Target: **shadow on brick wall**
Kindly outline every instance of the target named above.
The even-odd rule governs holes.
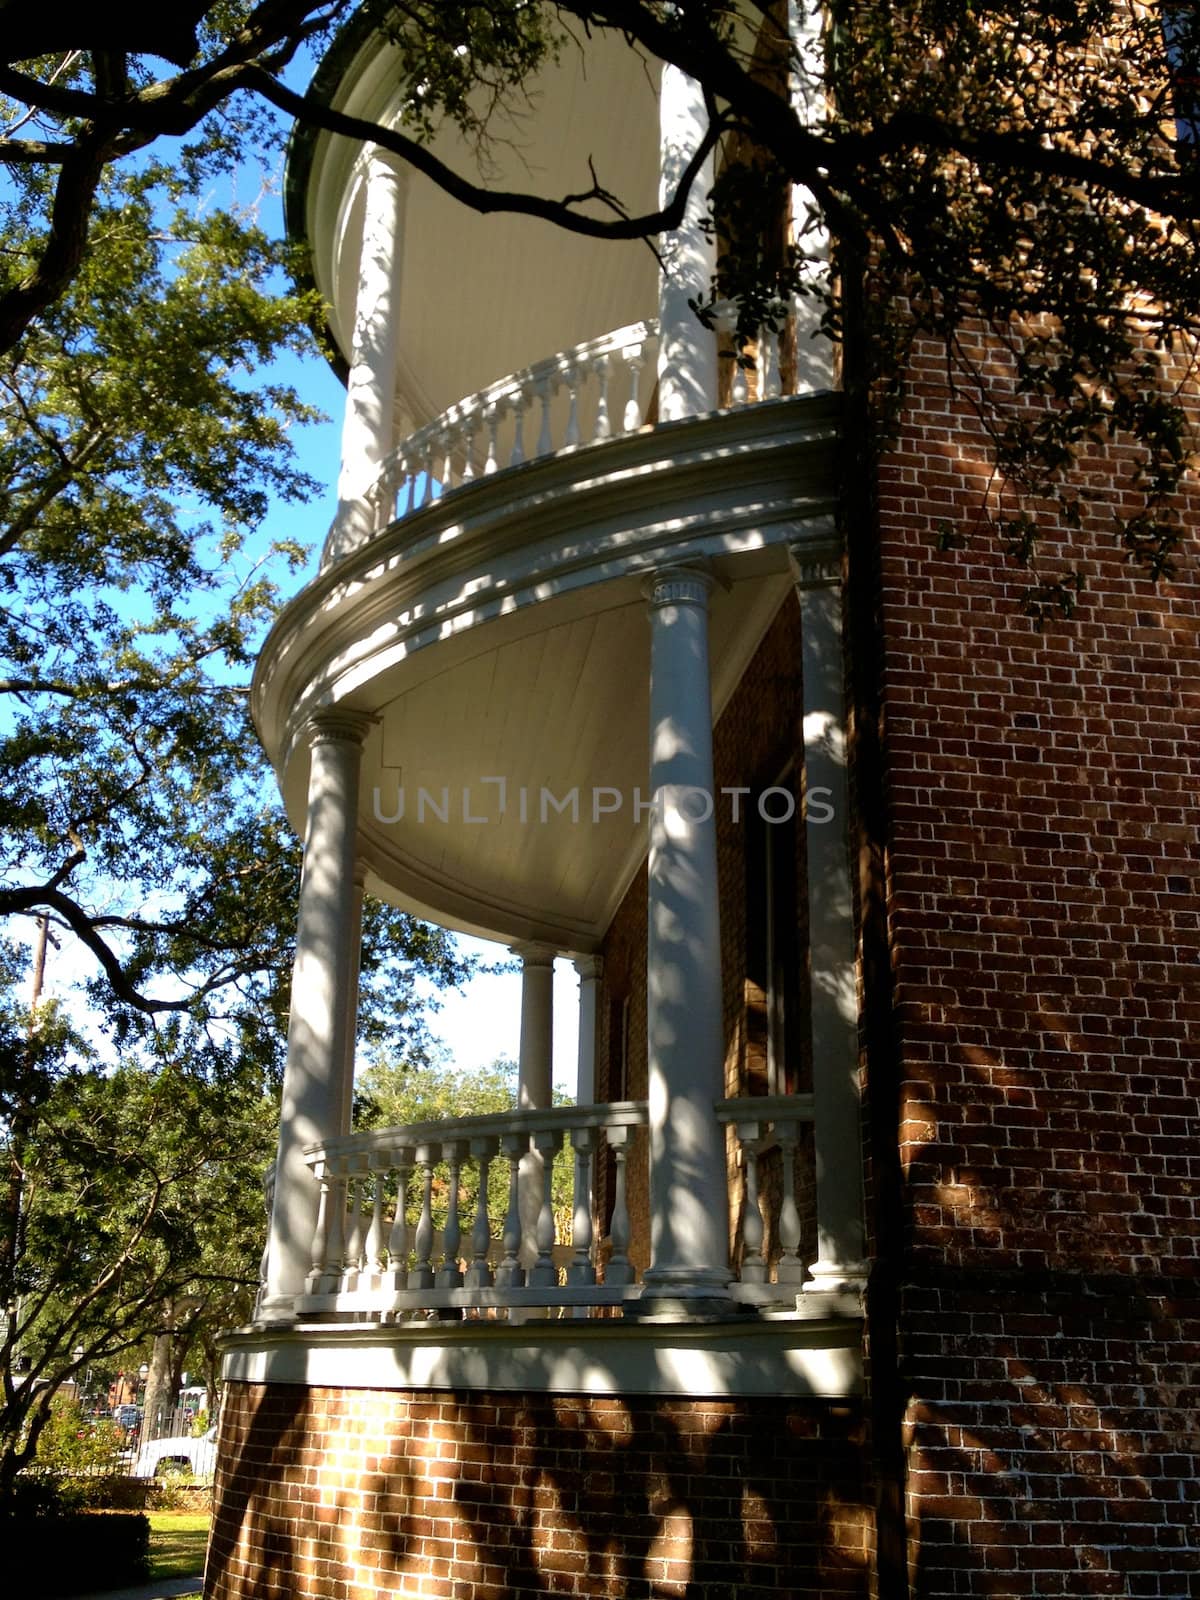
[[[800,1600],[868,1594],[869,1521],[863,1424],[857,1407],[776,1398],[734,1401],[345,1390],[230,1385],[206,1595],[212,1600],[318,1600],[376,1591],[475,1600],[567,1594],[615,1600]]]

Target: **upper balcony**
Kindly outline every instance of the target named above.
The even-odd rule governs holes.
[[[728,330],[702,328],[687,303],[708,289],[713,247],[696,208],[661,247],[665,270],[645,243],[596,242],[524,216],[475,216],[422,175],[324,133],[294,147],[289,172],[290,225],[307,238],[336,344],[349,371],[338,510],[318,576],[282,614],[261,655],[251,705],[294,825],[302,832],[309,789],[309,737],[314,714],[345,709],[369,718],[355,823],[369,891],[466,933],[593,951],[646,849],[646,826],[634,800],[645,785],[650,669],[643,585],[652,574],[680,564],[706,564],[713,580],[709,609],[712,709],[719,715],[790,586],[788,550],[829,542],[838,408],[813,306],[781,307],[744,366],[733,358]],[[707,113],[687,80],[661,80],[621,45],[564,55],[534,87],[529,115],[472,175],[486,183],[560,195],[588,188],[590,168],[631,206],[653,210],[660,181],[698,146]],[[384,121],[399,115],[392,46],[352,29],[321,71],[314,91],[342,110]],[[476,158],[449,137],[434,149],[462,171]],[[575,811],[553,808],[574,792]]]
[[[443,192],[428,176],[406,169],[397,216],[390,318],[394,340],[395,426],[389,445],[503,374],[519,370],[544,353],[566,349],[657,313],[656,257],[643,241],[602,242],[564,232],[545,220],[499,212],[483,216]],[[655,75],[625,47],[598,39],[582,54],[569,48],[537,78],[519,115],[498,121],[494,143],[485,151],[473,150],[451,129],[435,138],[430,150],[468,180],[492,191],[522,191],[557,197],[585,191],[595,175],[633,211],[653,211],[659,178],[658,86]],[[289,158],[287,197],[289,232],[308,246],[313,277],[327,304],[336,365],[353,366],[370,172],[361,145],[341,137],[298,129]],[[355,19],[323,63],[309,93],[349,114],[384,123],[400,121],[396,47]],[[590,204],[582,209],[600,218],[605,210]]]

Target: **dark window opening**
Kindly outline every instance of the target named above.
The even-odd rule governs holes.
[[[1177,140],[1194,158],[1200,151],[1200,7],[1194,2],[1186,4],[1180,3],[1169,4],[1163,7],[1163,32],[1174,100]]]
[[[801,1047],[800,966],[797,907],[797,832],[799,809],[798,804],[790,817],[767,822],[753,805],[747,817],[746,1090],[748,1094],[793,1094],[799,1090]],[[788,771],[778,781],[778,787],[794,788],[794,773]]]

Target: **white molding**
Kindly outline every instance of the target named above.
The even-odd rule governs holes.
[[[809,1315],[786,1320],[700,1324],[619,1322],[582,1328],[578,1320],[526,1322],[520,1325],[478,1322],[456,1329],[442,1324],[408,1328],[326,1325],[284,1330],[240,1330],[223,1340],[222,1381],[350,1389],[491,1391],[622,1396],[636,1394],[689,1398],[753,1396],[848,1399],[862,1394],[861,1320],[853,1316],[824,1314],[810,1305]]]
[[[834,396],[793,397],[660,426],[547,457],[475,481],[401,520],[312,582],[283,610],[261,650],[250,697],[254,720],[278,772],[286,767],[303,721],[321,705],[335,704],[365,687],[392,664],[461,631],[569,591],[708,557],[830,539],[834,501],[830,463],[839,410]]]

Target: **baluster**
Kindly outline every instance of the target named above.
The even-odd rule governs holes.
[[[742,1258],[739,1280],[745,1283],[764,1283],[767,1277],[767,1268],[762,1248],[765,1229],[759,1201],[758,1168],[758,1141],[760,1137],[760,1124],[756,1121],[738,1123],[737,1128],[745,1177],[744,1207],[742,1222]]]
[[[759,366],[760,378],[759,391],[761,399],[770,399],[779,397],[782,391],[780,365],[780,342],[778,332],[773,329],[762,329],[760,333],[760,347]]]
[[[384,1192],[387,1158],[374,1151],[368,1158],[368,1165],[374,1176],[371,1219],[366,1241],[366,1266],[370,1274],[370,1287],[377,1290],[382,1282],[384,1241],[383,1218]]]
[[[525,1282],[525,1271],[519,1260],[522,1238],[520,1207],[520,1162],[522,1154],[529,1149],[528,1135],[511,1134],[500,1137],[500,1149],[509,1161],[509,1203],[502,1234],[503,1258],[495,1274],[495,1283],[498,1288],[522,1287]]]
[[[625,1126],[605,1128],[606,1138],[615,1158],[614,1202],[609,1227],[611,1251],[604,1275],[606,1285],[631,1285],[635,1280],[635,1272],[627,1253],[631,1235],[630,1223],[626,1193],[626,1166],[630,1129]]]
[[[307,1293],[314,1294],[323,1292],[322,1280],[326,1271],[327,1255],[327,1240],[330,1224],[330,1214],[333,1202],[330,1170],[328,1162],[320,1162],[314,1174],[319,1186],[317,1215],[310,1252],[310,1269],[306,1285]]]
[[[644,346],[640,343],[626,349],[622,355],[629,370],[630,394],[624,409],[623,422],[624,431],[628,433],[637,430],[642,425],[642,413],[639,395],[640,375],[645,365],[644,356]]]
[[[433,1154],[431,1145],[420,1145],[416,1151],[416,1163],[421,1171],[421,1208],[414,1239],[416,1261],[408,1276],[408,1289],[426,1289],[434,1286],[435,1276],[430,1257],[433,1245],[432,1196]]]
[[[453,448],[455,436],[453,429],[447,428],[443,436],[442,461],[440,476],[440,493],[444,494],[447,490],[453,487]]]
[[[509,462],[509,466],[515,466],[525,461],[524,430],[525,416],[528,403],[528,395],[524,389],[519,389],[512,400],[512,407],[514,419],[514,437]]]
[[[361,1268],[363,1245],[362,1179],[356,1172],[348,1172],[346,1183],[347,1218],[344,1256],[342,1266],[342,1292],[352,1293],[357,1289]]]
[[[433,500],[433,481],[434,443],[432,438],[427,438],[421,451],[420,473],[419,506],[424,507]]]
[[[593,436],[596,441],[607,440],[611,435],[611,427],[609,413],[609,394],[610,356],[606,353],[595,362],[599,388],[597,403],[595,427]]]
[[[549,1287],[558,1285],[558,1272],[553,1259],[555,1240],[555,1225],[553,1207],[553,1163],[560,1136],[555,1131],[540,1131],[534,1134],[532,1143],[542,1158],[542,1200],[536,1223],[535,1236],[537,1259],[529,1271],[528,1282],[531,1287]]]
[[[775,1130],[781,1151],[782,1165],[782,1198],[779,1222],[779,1235],[782,1253],[776,1267],[776,1281],[780,1283],[801,1284],[807,1272],[800,1256],[801,1234],[801,1222],[795,1199],[796,1163],[798,1152],[798,1127],[794,1121],[776,1121]]]
[[[369,509],[371,529],[378,534],[386,525],[388,520],[385,514],[385,508],[388,502],[388,476],[385,470],[367,490],[364,497]]]
[[[545,456],[553,452],[553,443],[550,412],[553,383],[553,375],[547,371],[537,380],[535,391],[541,406],[540,426],[536,449],[537,457]]]
[[[578,369],[572,364],[565,369],[563,377],[568,387],[569,399],[569,412],[567,425],[564,436],[564,447],[579,445],[581,437],[578,410],[580,390],[580,375]]]
[[[746,367],[742,364],[744,358],[735,338],[734,351],[734,367],[731,391],[731,404],[736,407],[744,406],[748,399],[748,379]]]
[[[574,1155],[574,1184],[572,1230],[572,1243],[573,1255],[567,1271],[567,1283],[571,1285],[593,1285],[596,1281],[596,1272],[591,1257],[592,1235],[592,1183],[594,1132],[589,1128],[571,1130],[571,1139]]]
[[[487,453],[483,471],[485,476],[495,473],[499,467],[497,456],[498,446],[497,433],[501,412],[499,404],[494,403],[488,407],[485,420],[488,430],[488,442]]]
[[[392,1155],[392,1164],[397,1173],[397,1193],[396,1206],[388,1241],[388,1271],[384,1286],[394,1291],[403,1290],[407,1285],[408,1227],[406,1214],[408,1185],[412,1169],[412,1156],[410,1147],[402,1146]]]
[[[495,1150],[494,1140],[486,1139],[471,1140],[470,1149],[479,1164],[479,1192],[475,1218],[471,1235],[472,1260],[466,1272],[465,1283],[468,1288],[490,1287],[494,1280],[488,1257],[491,1241],[491,1224],[489,1206],[489,1179],[491,1163]]]
[[[461,1242],[461,1230],[459,1214],[459,1175],[465,1147],[461,1141],[445,1141],[442,1145],[442,1159],[447,1162],[449,1170],[449,1191],[447,1216],[443,1234],[443,1261],[435,1280],[437,1287],[452,1288],[460,1287],[463,1282],[463,1275],[459,1265],[459,1254]]]
[[[321,1286],[318,1292],[336,1293],[340,1290],[345,1243],[345,1188],[344,1163],[332,1160],[329,1164],[329,1190],[324,1247],[324,1267]]]
[[[475,475],[473,458],[475,441],[477,430],[477,416],[473,413],[464,420],[462,430],[464,463],[460,481],[464,484],[474,479]]]

